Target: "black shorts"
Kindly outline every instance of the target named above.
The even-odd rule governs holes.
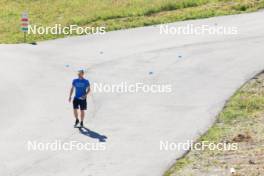
[[[73,108],[75,109],[86,110],[87,108],[87,103],[86,99],[82,100],[77,98],[74,98],[73,103]]]

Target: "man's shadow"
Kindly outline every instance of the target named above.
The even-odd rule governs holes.
[[[100,140],[98,141],[100,142],[106,142],[107,136],[102,135],[98,133],[88,129],[89,128],[83,127],[78,127],[78,128],[80,132],[80,133],[84,135],[92,138]]]

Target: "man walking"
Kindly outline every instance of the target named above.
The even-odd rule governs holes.
[[[83,127],[83,122],[85,114],[85,110],[87,109],[87,103],[86,99],[88,94],[90,91],[90,84],[88,80],[84,78],[84,70],[79,70],[78,73],[78,78],[73,80],[72,85],[70,92],[69,101],[70,103],[72,100],[72,96],[74,89],[75,91],[75,95],[73,101],[73,105],[74,115],[76,119],[75,124],[76,127],[79,123],[78,113],[78,109],[80,109],[80,126]]]

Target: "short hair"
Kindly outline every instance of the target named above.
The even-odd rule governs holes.
[[[84,74],[84,70],[78,70],[78,73],[80,73]]]

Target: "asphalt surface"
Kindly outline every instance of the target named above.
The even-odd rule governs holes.
[[[73,175],[84,176],[161,176],[172,163],[186,151],[182,150],[160,151],[160,142],[183,143],[189,140],[194,140],[208,129],[231,95],[243,84],[264,68],[264,60],[263,56],[264,46],[264,12],[220,17],[169,24],[169,27],[184,26],[191,24],[195,26],[208,25],[212,27],[222,26],[229,27],[235,27],[239,30],[237,35],[174,35],[160,34],[160,26],[153,26],[112,32],[102,35],[72,37],[50,41],[40,42],[36,45],[21,44],[13,45],[0,45],[0,78],[1,82],[0,91],[0,115],[1,119],[0,128],[0,175],[13,176],[69,176]],[[79,68],[87,68],[87,77],[92,84],[96,83],[113,84],[124,82],[131,84],[137,83],[171,85],[172,91],[168,93],[145,93],[141,91],[134,93],[120,93],[94,92],[88,98],[88,110],[84,125],[90,130],[73,128],[74,119],[72,115],[72,105],[67,101],[72,80],[76,75],[75,71]],[[56,141],[64,143],[75,141],[105,148],[101,150],[43,151],[29,151],[27,147],[30,141],[46,144]]]

